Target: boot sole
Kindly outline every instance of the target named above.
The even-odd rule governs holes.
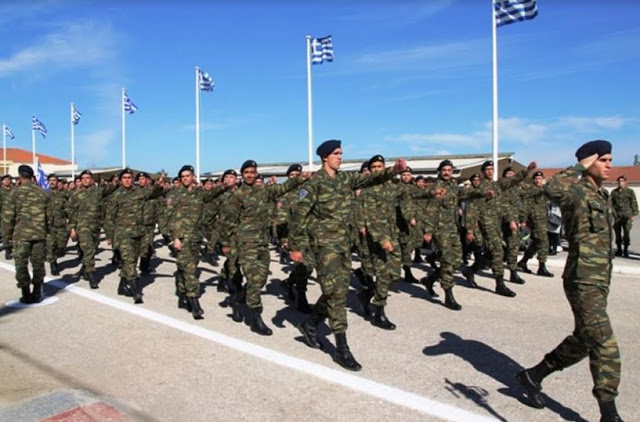
[[[545,408],[546,404],[544,399],[541,395],[541,390],[532,385],[526,378],[524,372],[520,372],[515,377],[518,382],[525,391],[525,394],[528,400],[527,401],[530,406],[539,409]]]

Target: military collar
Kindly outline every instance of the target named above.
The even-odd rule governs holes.
[[[607,190],[603,186],[599,188],[593,183],[588,179],[584,177],[582,177],[579,183],[581,184],[590,190],[594,192],[599,193],[605,197],[607,199],[609,195]]]

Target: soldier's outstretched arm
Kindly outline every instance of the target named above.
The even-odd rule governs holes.
[[[227,186],[223,184],[223,185],[213,187],[211,190],[207,191],[203,191],[203,201],[206,202],[211,202],[216,198],[223,194],[227,189]]]
[[[579,180],[586,167],[579,163],[562,171],[553,176],[546,184],[544,187],[544,194],[551,200],[564,206],[576,203],[576,192],[573,187]]]
[[[275,201],[279,197],[292,190],[304,183],[305,179],[301,176],[297,176],[299,177],[292,178],[281,184],[277,184],[269,185],[265,187],[267,195],[270,200]]]

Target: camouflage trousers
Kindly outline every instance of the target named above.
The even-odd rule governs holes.
[[[598,284],[584,284],[565,279],[564,284],[565,294],[570,304],[575,320],[575,328],[573,333],[562,341],[553,351],[545,356],[545,360],[550,367],[559,370],[569,367],[588,357],[594,386],[593,394],[599,402],[608,402],[613,400],[617,397],[621,371],[621,357],[606,309],[609,286]]]
[[[519,245],[519,230],[511,230],[508,222],[504,222],[502,227],[503,233],[503,237],[506,244],[506,257],[507,267],[511,270],[516,270],[517,266],[518,255]]]
[[[390,253],[386,251],[377,243],[370,242],[370,247],[372,252],[374,269],[376,277],[374,292],[372,303],[377,306],[386,306],[387,302],[388,292],[393,283],[401,277],[401,270],[402,264],[400,246],[399,241],[392,241],[393,249]]]
[[[440,254],[440,283],[443,289],[447,290],[453,288],[455,284],[454,277],[454,273],[458,268],[462,262],[462,248],[459,235],[456,227],[456,231],[443,231],[435,234],[434,239],[435,245]]]
[[[482,231],[482,235],[485,240],[491,256],[491,268],[493,276],[504,276],[504,253],[502,243],[502,231],[500,223],[491,219],[486,219],[480,226]]]
[[[184,294],[188,297],[200,297],[200,285],[197,272],[197,268],[200,258],[200,241],[195,239],[187,238],[180,239],[183,245],[177,253],[177,258],[176,263],[178,271],[181,275],[176,286],[179,293]]]
[[[153,244],[155,236],[155,225],[144,225],[144,233],[140,243],[139,256],[145,258],[151,258],[153,250]]]
[[[77,228],[76,231],[79,246],[82,252],[82,265],[85,272],[95,272],[95,256],[99,242],[100,234],[100,227],[88,228],[84,227],[82,228]]]
[[[207,249],[206,247],[208,253],[215,253],[217,243],[218,243],[221,236],[219,231],[216,228],[212,227],[208,232],[204,232],[207,234],[206,237],[208,241],[207,245]]]
[[[248,244],[239,244],[238,251],[238,262],[242,272],[247,280],[246,289],[246,305],[251,309],[262,308],[261,295],[261,291],[267,282],[269,273],[270,257],[269,249],[267,245]]]
[[[68,240],[69,236],[69,230],[65,227],[51,227],[46,237],[46,261],[51,263],[55,262],[58,257],[64,254]]]
[[[360,260],[361,264],[361,268],[365,276],[370,277],[374,277],[374,269],[372,257],[369,247],[369,243],[366,235],[359,234],[358,244],[357,249],[357,254]]]
[[[122,261],[122,267],[120,273],[120,277],[130,281],[139,278],[139,275],[137,271],[137,263],[140,256],[141,246],[143,237],[135,237],[121,236],[118,241],[118,249],[119,249]]]
[[[614,224],[615,238],[616,244],[619,249],[623,245],[628,247],[630,244],[630,232],[632,228],[632,220],[628,217],[623,217],[616,219]]]
[[[318,280],[321,286],[322,294],[314,306],[314,313],[323,318],[328,318],[331,332],[336,333],[345,333],[348,327],[346,306],[347,304],[347,295],[350,281],[351,265],[351,261],[349,252],[339,252],[330,248],[322,247],[318,247],[315,251],[315,258]]]
[[[422,229],[415,226],[409,226],[408,233],[401,233],[399,238],[399,242],[401,257],[401,265],[407,266],[411,266],[413,263],[412,254],[415,250],[421,246],[423,241],[422,236]]]
[[[526,250],[524,255],[526,259],[531,259],[537,253],[539,262],[545,263],[547,259],[549,251],[549,243],[547,231],[547,217],[542,218],[536,218],[533,222],[532,238],[533,240]]]
[[[13,247],[13,254],[16,270],[15,276],[18,288],[28,287],[32,281],[35,284],[43,284],[45,275],[45,263],[46,251],[45,240],[37,240],[33,241],[22,241],[14,242]],[[29,261],[31,261],[33,272],[33,277],[30,276],[28,267]]]

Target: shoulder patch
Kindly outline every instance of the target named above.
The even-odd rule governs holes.
[[[305,189],[301,189],[298,193],[298,195],[299,199],[303,199],[310,193]]]

